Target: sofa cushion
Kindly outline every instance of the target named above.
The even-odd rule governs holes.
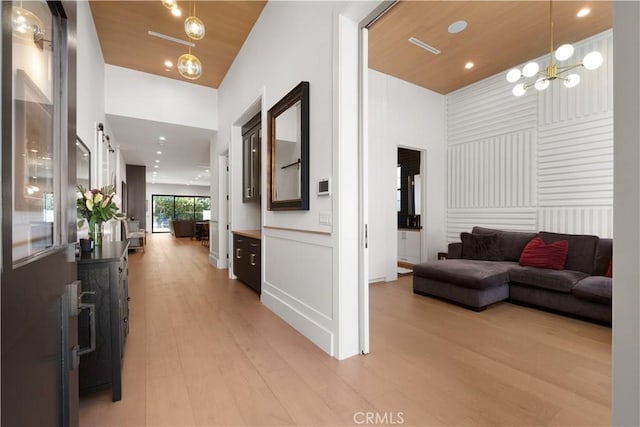
[[[472,230],[472,234],[497,234],[504,260],[509,261],[518,261],[522,251],[528,242],[537,235],[537,233],[527,232],[505,231],[475,226]]]
[[[596,275],[600,276],[605,275],[609,267],[611,258],[612,258],[613,240],[608,238],[599,238],[598,243],[596,249],[594,271],[593,269],[592,275]]]
[[[449,260],[432,261],[416,265],[413,268],[414,276],[424,277],[433,280],[450,283],[456,285],[468,288],[483,289],[507,283],[509,278],[509,270],[518,264],[513,263],[457,259]]]
[[[583,299],[604,304],[611,304],[612,300],[612,279],[604,276],[590,276],[578,282],[572,290],[573,295],[577,298]]]
[[[563,269],[566,261],[568,249],[568,242],[564,240],[554,242],[548,245],[543,242],[539,237],[535,237],[527,244],[522,252],[519,262],[520,266],[528,266],[559,270]]]
[[[599,239],[597,236],[564,234],[545,232],[540,232],[539,235],[546,244],[561,240],[567,240],[569,245],[565,268],[568,270],[580,271],[588,274],[592,274],[594,269],[596,249]]]
[[[605,277],[612,278],[612,267],[613,269],[612,261],[612,257],[609,261],[609,263],[608,268],[605,274]]]
[[[578,282],[589,275],[578,271],[566,270],[555,270],[533,267],[525,267],[521,266],[516,268],[512,268],[509,272],[509,280],[514,283],[535,287],[547,289],[559,292],[569,293]]]
[[[497,234],[488,234],[484,235],[480,234],[473,234],[464,232],[461,233],[462,251],[462,258],[472,260],[482,260],[499,261],[503,260],[503,257]]]

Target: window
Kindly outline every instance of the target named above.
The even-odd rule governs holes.
[[[209,220],[211,209],[210,197],[192,196],[152,195],[152,232],[165,233],[170,231],[170,220],[194,220],[198,221]]]

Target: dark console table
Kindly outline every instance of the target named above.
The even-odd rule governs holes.
[[[234,231],[234,253],[233,270],[238,279],[245,283],[259,294],[261,293],[261,234],[260,230],[252,230],[248,231]]]
[[[78,277],[82,283],[81,287],[83,294],[81,301],[84,306],[79,321],[79,338],[81,349],[79,380],[80,392],[111,386],[113,402],[121,399],[121,372],[126,338],[129,331],[128,284],[128,242],[106,242],[89,253],[83,253],[77,260]],[[82,350],[90,345],[92,340],[95,344],[95,351]]]

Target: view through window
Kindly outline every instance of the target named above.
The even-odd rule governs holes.
[[[152,232],[163,233],[170,232],[170,224],[171,220],[185,220],[206,221],[210,219],[211,210],[210,197],[194,196],[158,195],[152,195]]]

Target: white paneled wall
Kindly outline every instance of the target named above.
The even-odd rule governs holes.
[[[448,194],[448,205],[451,209],[486,207],[513,207],[532,206],[535,188],[532,175],[535,166],[531,132],[522,131],[475,142],[451,145],[448,150],[448,166],[449,182],[453,185]]]
[[[459,234],[477,225],[503,229],[595,234],[604,237],[612,237],[613,173],[613,128],[612,35],[609,31],[575,44],[574,60],[593,50],[599,50],[605,58],[604,65],[595,71],[579,70],[582,82],[572,90],[554,82],[545,92],[528,93],[519,99],[511,94],[511,86],[502,73],[447,95],[447,240],[459,241]],[[544,57],[539,63],[547,64]]]

